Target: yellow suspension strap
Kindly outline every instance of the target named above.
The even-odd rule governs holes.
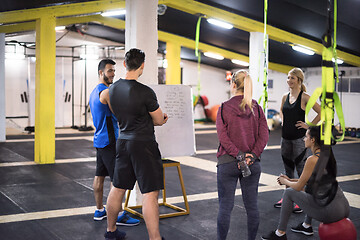
[[[336,176],[332,176],[331,187],[319,191],[320,187],[324,186],[323,176],[324,170],[327,166],[329,159],[334,158],[331,146],[332,139],[336,141],[343,141],[345,130],[345,123],[341,105],[338,95],[334,90],[334,72],[332,59],[336,53],[336,17],[337,0],[334,0],[334,39],[332,39],[331,18],[331,0],[328,0],[328,26],[327,31],[323,36],[322,69],[322,88],[317,88],[307,103],[305,114],[307,124],[312,125],[307,116],[310,110],[314,105],[321,94],[321,120],[319,123],[321,126],[321,133],[320,131],[321,140],[320,157],[315,167],[314,172],[316,175],[313,185],[313,189],[312,196],[319,206],[324,206],[330,203],[336,194],[338,184],[336,180]],[[338,140],[333,136],[332,131],[334,119],[334,108],[335,108],[339,119],[342,130],[342,135]]]
[[[345,122],[342,109],[341,103],[338,95],[335,91],[334,74],[333,64],[332,60],[334,58],[334,54],[336,54],[336,26],[337,0],[334,0],[334,38],[332,38],[331,33],[331,27],[330,16],[329,19],[329,24],[328,29],[326,33],[323,37],[323,41],[322,66],[322,87],[316,89],[313,94],[310,98],[307,104],[305,113],[306,123],[309,125],[313,125],[308,119],[308,114],[316,102],[316,101],[321,95],[321,121],[316,125],[321,125],[321,141],[323,141],[324,145],[331,145],[331,140],[337,141],[341,141],[344,139],[345,129]],[[334,108],[335,108],[339,121],[342,130],[342,134],[340,138],[336,138],[332,135],[332,131],[334,118]],[[330,8],[330,0],[328,0],[329,8]],[[336,76],[338,74],[336,68]],[[335,66],[337,65],[335,60]]]
[[[197,75],[197,95],[193,101],[193,106],[195,107],[200,98],[201,81],[200,76],[201,71],[200,70],[201,58],[201,54],[198,47],[199,43],[200,29],[201,20],[204,16],[205,15],[200,15],[197,22],[196,28],[195,47],[195,56],[198,57],[197,70],[198,70]]]
[[[268,5],[268,1],[266,0],[264,0],[264,44],[263,48],[264,58],[264,71],[263,88],[263,92],[261,96],[260,97],[258,102],[261,103],[263,97],[264,97],[263,108],[264,112],[266,110],[268,101],[267,83],[268,77],[268,70],[267,51],[267,47],[268,45],[267,40],[268,42],[267,35],[267,17]],[[260,56],[259,58],[259,67],[260,65]],[[258,77],[258,82],[260,79],[260,77]]]

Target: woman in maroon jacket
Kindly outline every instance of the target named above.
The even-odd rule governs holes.
[[[260,157],[268,141],[269,135],[267,123],[263,110],[256,101],[252,99],[252,80],[246,71],[240,70],[234,74],[231,81],[230,90],[233,96],[230,100],[224,102],[218,112],[216,124],[218,137],[220,143],[217,154],[218,161],[217,170],[217,180],[219,203],[219,211],[217,221],[217,240],[226,239],[230,223],[230,217],[234,204],[236,185],[239,180],[244,204],[247,214],[248,239],[255,239],[259,224],[259,213],[257,203],[258,185],[261,172]],[[251,171],[251,175],[243,178],[239,161],[244,158]]]

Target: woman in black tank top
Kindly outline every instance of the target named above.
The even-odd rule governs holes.
[[[307,155],[306,154],[306,149],[302,140],[305,135],[306,130],[308,126],[305,122],[305,111],[306,105],[310,97],[306,92],[306,88],[303,82],[304,80],[304,74],[302,70],[298,68],[295,68],[289,71],[287,79],[287,83],[289,87],[289,91],[283,95],[281,104],[280,113],[282,120],[281,156],[284,164],[285,174],[290,178],[294,178],[295,168],[299,177],[301,175]],[[313,120],[312,123],[316,124],[320,119],[320,113],[321,109],[319,104],[316,103],[313,108],[317,115]],[[282,199],[273,205],[276,209],[281,207]],[[294,208],[294,213],[300,213],[302,211],[296,204]]]

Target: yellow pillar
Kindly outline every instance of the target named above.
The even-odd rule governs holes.
[[[168,66],[167,65],[166,74],[166,83],[167,85],[176,84],[181,84],[181,69],[180,64],[181,58],[180,56],[181,48],[180,44],[172,42],[167,42],[166,45],[166,58]]]
[[[56,50],[56,37],[55,33],[56,19],[54,16],[43,16],[36,20],[36,56],[35,89],[35,151],[34,158],[35,162],[42,164],[55,163],[55,72]]]

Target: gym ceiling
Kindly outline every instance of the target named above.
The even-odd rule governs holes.
[[[229,70],[242,67],[231,62],[234,58],[248,62],[250,32],[263,32],[264,10],[264,0],[159,0],[158,28],[159,32],[159,53],[165,53],[167,39],[178,41],[182,44],[181,58],[197,62],[194,51],[195,43],[196,24],[200,15],[206,16],[201,21],[199,47],[203,52],[208,51],[215,52],[224,56],[225,60],[217,60],[202,56],[202,63]],[[267,32],[269,36],[269,69],[285,72],[292,66],[301,67],[321,67],[322,37],[326,31],[328,23],[327,0],[270,0],[268,3]],[[23,17],[34,14],[34,10],[40,10],[50,8],[65,11],[63,7],[72,4],[83,4],[85,10],[91,2],[115,2],[114,6],[125,6],[125,0],[101,1],[19,0],[2,0],[0,7],[0,32],[4,32],[8,35],[20,35],[33,30],[34,21]],[[338,58],[344,60],[343,66],[355,66],[360,67],[360,0],[338,0],[337,13],[337,48]],[[89,35],[124,44],[125,38],[125,30],[124,17],[102,17],[94,7],[89,7],[88,13],[76,16],[69,12],[69,16],[63,15],[58,17],[57,25],[62,24],[67,26],[67,30]],[[220,19],[233,25],[233,29],[226,29],[215,26],[207,22],[206,18]],[[302,45],[312,50],[316,53],[310,56],[293,50],[292,45]],[[20,18],[21,22],[15,21]]]

